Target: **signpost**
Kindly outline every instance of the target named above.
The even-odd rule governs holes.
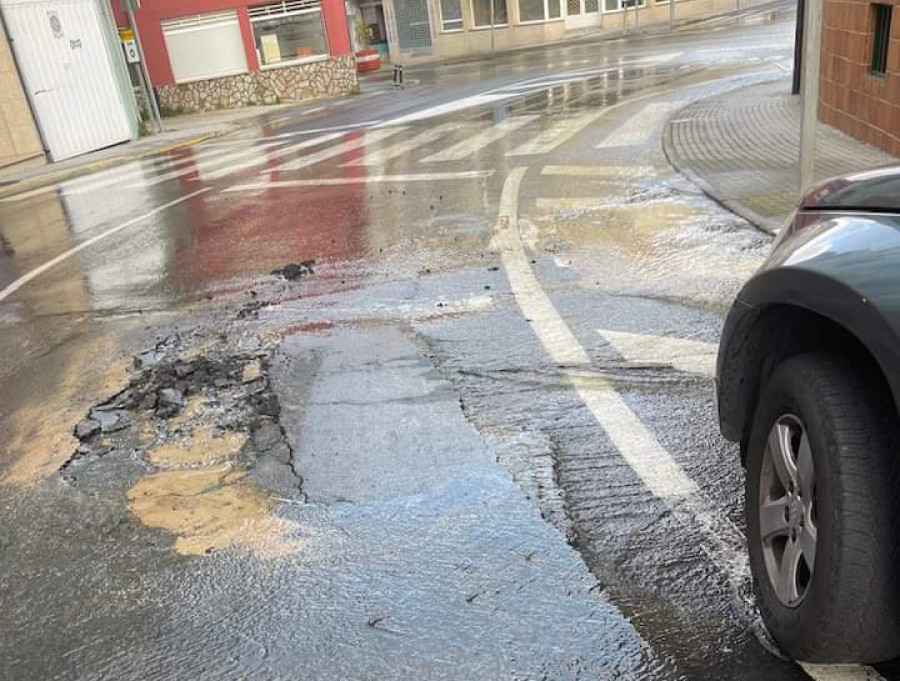
[[[126,57],[129,62],[140,64],[137,69],[141,88],[148,108],[150,117],[157,132],[162,132],[161,118],[155,94],[152,88],[140,39],[137,22],[134,13],[140,6],[140,0],[121,0],[121,7],[127,14],[131,28],[129,32],[131,41],[126,41],[125,36],[121,36],[126,52]],[[134,43],[134,53],[133,58],[129,53],[129,42]]]
[[[819,92],[821,52],[822,0],[806,0],[802,88],[802,104],[800,146],[800,189],[801,195],[808,191],[815,181],[816,131],[818,124]]]

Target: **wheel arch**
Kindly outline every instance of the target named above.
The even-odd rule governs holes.
[[[896,414],[896,406],[900,401],[900,382],[890,380],[891,372],[869,346],[845,325],[829,316],[793,303],[775,302],[763,307],[747,308],[732,325],[728,341],[720,346],[719,377],[719,413],[723,434],[729,439],[741,443],[741,457],[745,460],[747,440],[760,393],[773,370],[790,357],[808,352],[830,352],[854,359],[854,363],[865,375],[868,384],[890,402],[892,414]]]

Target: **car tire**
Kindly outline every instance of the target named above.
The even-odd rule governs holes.
[[[765,624],[786,654],[797,660],[809,662],[877,662],[900,656],[900,592],[897,529],[898,467],[896,457],[896,414],[891,401],[870,386],[877,385],[836,355],[812,353],[792,357],[775,369],[758,403],[748,443],[745,507],[751,568],[760,610]]]

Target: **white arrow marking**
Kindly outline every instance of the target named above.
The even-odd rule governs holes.
[[[629,362],[639,362],[668,365],[679,370],[714,378],[715,371],[717,348],[715,344],[666,336],[649,335],[601,329],[599,333]]]

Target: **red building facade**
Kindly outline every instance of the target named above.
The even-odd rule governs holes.
[[[346,93],[357,85],[354,62],[343,0],[144,0],[135,15],[152,85],[157,89],[162,107],[173,110],[199,110],[300,99],[316,96]],[[126,28],[129,23],[117,0],[111,0],[118,25]]]
[[[882,0],[876,3],[865,0],[825,0],[822,51],[822,70],[820,100],[820,115],[822,120],[857,138],[879,147],[895,155],[900,155],[900,5],[900,0]]]

